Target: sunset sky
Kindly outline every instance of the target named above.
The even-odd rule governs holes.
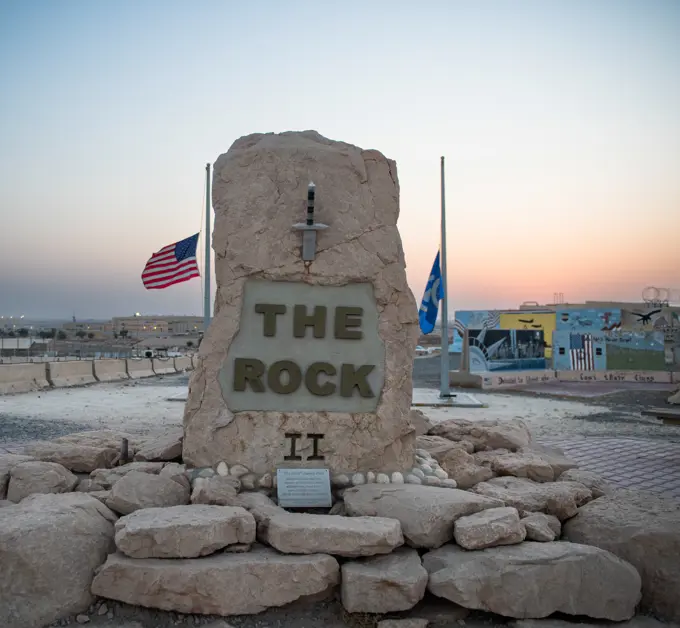
[[[0,13],[0,315],[102,318],[136,312],[190,314],[202,312],[200,280],[161,291],[145,291],[139,276],[150,253],[200,230],[205,169],[240,136],[256,132],[314,129],[328,137],[379,150],[397,161],[401,188],[401,229],[411,286],[419,302],[439,241],[439,157],[447,157],[449,310],[513,307],[526,300],[545,302],[561,291],[566,300],[637,300],[646,285],[680,288],[680,2],[673,0],[346,0],[340,3],[315,0],[161,0],[1,0]]]

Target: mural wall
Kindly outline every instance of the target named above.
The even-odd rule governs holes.
[[[680,312],[677,308],[659,307],[642,304],[636,308],[561,308],[554,312],[514,310],[504,311],[472,310],[455,312],[454,337],[449,351],[458,352],[462,351],[462,333],[468,328],[470,340],[470,364],[473,371],[498,371],[553,368],[559,370],[680,370]]]
[[[556,327],[556,316],[554,312],[523,312],[501,313],[500,318],[500,328],[508,330],[519,330],[542,331],[545,342],[545,357],[549,359],[552,355],[552,334]]]
[[[615,330],[621,328],[621,310],[617,309],[592,308],[590,309],[560,309],[556,311],[556,323],[555,328],[560,331],[567,330],[572,331],[593,332],[600,331],[605,332]]]
[[[660,332],[634,332],[618,330],[614,331],[578,332],[559,330],[553,333],[553,367],[558,370],[667,370],[664,348],[664,335]]]

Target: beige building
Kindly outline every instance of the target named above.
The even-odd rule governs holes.
[[[203,318],[192,316],[157,316],[135,315],[127,317],[114,317],[112,320],[112,328],[114,332],[119,333],[126,330],[129,336],[136,337],[143,336],[196,334],[203,331]]]

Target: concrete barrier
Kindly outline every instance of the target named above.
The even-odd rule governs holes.
[[[192,361],[190,356],[185,356],[181,357],[174,357],[174,367],[177,372],[181,372],[186,371],[193,370],[193,366]]]
[[[0,365],[0,394],[9,394],[20,393],[43,389],[49,387],[49,383],[47,377],[47,368],[45,363],[26,363],[22,364],[6,364]]]
[[[89,360],[81,361],[57,362],[46,363],[47,367],[47,377],[49,382],[56,387],[65,387],[76,386],[94,383],[97,381],[94,375],[93,361]]]
[[[155,376],[150,358],[140,358],[138,359],[126,359],[127,371],[131,379],[136,379]]]
[[[562,381],[571,382],[575,381],[582,382],[626,382],[649,383],[672,383],[672,373],[665,371],[652,371],[614,370],[598,371],[576,370],[563,370],[557,372],[557,380]]]
[[[465,388],[497,389],[502,388],[515,388],[542,383],[552,382],[556,380],[556,373],[552,370],[536,370],[534,371],[510,372],[492,372],[488,371],[478,372],[449,371],[449,375],[450,385]]]
[[[175,374],[176,372],[174,365],[174,360],[171,358],[162,359],[160,358],[152,358],[152,366],[153,370],[156,375]]]
[[[94,361],[94,374],[98,381],[102,382],[117,381],[127,379],[129,378],[126,366],[126,361],[122,359],[103,359]]]

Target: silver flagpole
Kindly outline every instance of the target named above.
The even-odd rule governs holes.
[[[211,244],[211,222],[210,218],[211,206],[211,182],[210,177],[211,171],[211,167],[209,163],[206,164],[206,196],[205,219],[205,231],[204,235],[205,255],[204,282],[204,334],[206,333],[211,319],[211,312],[210,303],[211,299],[210,282],[211,254],[210,256]]]
[[[445,159],[442,155],[441,160],[441,234],[440,257],[441,280],[443,292],[441,322],[441,362],[440,385],[440,397],[445,398],[450,397],[449,374],[449,354],[448,321],[447,267],[446,230],[445,201]]]

